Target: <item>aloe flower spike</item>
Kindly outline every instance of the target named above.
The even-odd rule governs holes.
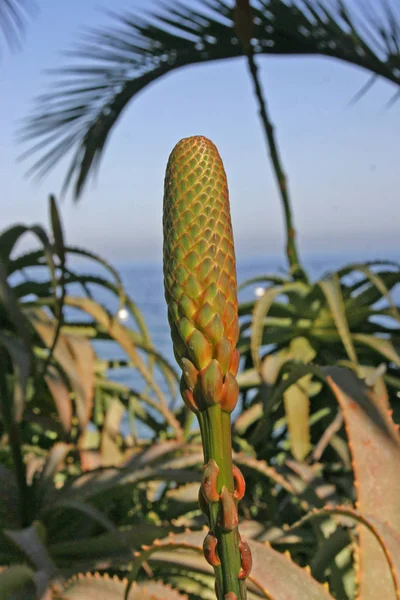
[[[205,464],[199,499],[201,509],[208,517],[210,530],[204,541],[204,553],[207,561],[214,567],[216,578],[216,592],[219,600],[232,599],[242,600],[246,598],[246,579],[251,569],[251,555],[247,544],[239,537],[237,503],[244,495],[244,479],[238,468],[232,464],[231,432],[230,414],[237,404],[239,389],[236,379],[239,363],[239,354],[236,348],[239,332],[235,257],[226,177],[222,161],[214,144],[205,137],[197,136],[181,140],[174,148],[169,158],[165,177],[163,222],[164,236],[164,287],[175,357],[182,370],[181,391],[184,402],[197,416],[201,431]]]

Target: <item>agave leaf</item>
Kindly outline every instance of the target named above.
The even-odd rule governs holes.
[[[383,519],[397,536],[400,532],[400,477],[398,467],[400,460],[400,444],[398,431],[381,400],[351,373],[339,368],[326,368],[329,382],[343,412],[352,455],[357,494],[357,508],[359,512],[375,519]],[[359,576],[360,597],[364,600],[371,600],[378,597],[397,598],[393,593],[393,583],[384,553],[379,543],[371,533],[364,528],[360,528],[360,567]],[[400,556],[399,549],[396,554]]]
[[[387,339],[380,338],[376,336],[372,335],[363,334],[353,334],[352,337],[355,342],[368,347],[372,349],[390,361],[394,363],[400,368],[400,357],[391,341]]]
[[[318,284],[325,296],[337,329],[350,360],[356,364],[357,364],[357,357],[352,340],[346,315],[345,307],[341,290],[338,276],[334,275],[332,278],[319,282]]]

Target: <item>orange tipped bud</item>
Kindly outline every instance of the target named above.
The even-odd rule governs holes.
[[[217,538],[210,531],[206,536],[203,543],[203,550],[205,558],[211,566],[219,566],[221,563],[216,551],[217,543]]]
[[[208,502],[214,503],[219,501],[219,495],[217,487],[218,476],[219,472],[219,468],[214,459],[210,459],[208,463],[204,466],[204,470],[201,487],[204,499]]]
[[[228,490],[225,486],[222,489],[220,496],[221,506],[220,522],[219,524],[221,528],[225,531],[231,531],[237,527],[239,522],[237,508],[236,503],[232,494]]]

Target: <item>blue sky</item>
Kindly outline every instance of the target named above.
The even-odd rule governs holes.
[[[283,248],[283,232],[281,208],[257,113],[257,107],[243,58],[179,70],[158,81],[134,100],[115,129],[108,144],[96,183],[90,183],[80,203],[76,206],[66,197],[61,206],[67,241],[85,246],[115,260],[160,260],[162,240],[161,219],[164,170],[169,153],[180,137],[196,134],[206,135],[216,143],[224,161],[230,187],[232,216],[238,257],[263,254],[280,255]],[[305,254],[353,253],[361,260],[364,256],[389,254],[398,249],[400,170],[399,166],[400,102],[387,111],[385,105],[394,91],[392,84],[380,82],[357,104],[350,108],[346,104],[368,79],[368,73],[329,59],[258,57],[260,71],[287,171],[301,250]],[[42,71],[66,63],[59,53],[78,39],[81,26],[107,24],[108,18],[99,11],[99,0],[41,0],[41,12],[29,25],[23,48],[18,54],[2,53],[0,65],[0,228],[17,221],[47,223],[47,195],[59,191],[67,163],[61,165],[39,185],[23,176],[28,165],[15,162],[23,148],[16,143],[18,121],[27,116],[34,96],[44,91],[50,80]],[[144,5],[141,0],[113,0],[113,10],[136,9]]]

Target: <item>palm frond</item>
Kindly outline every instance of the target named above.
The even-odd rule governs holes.
[[[35,3],[31,0],[0,0],[0,38],[2,38],[6,45],[13,49],[18,48],[24,31],[26,21],[35,7]]]
[[[232,9],[229,0],[200,0],[197,8],[190,8],[183,2],[169,2],[157,11],[141,17],[136,14],[109,14],[116,24],[105,30],[91,29],[87,31],[81,45],[68,54],[78,62],[51,73],[57,77],[49,93],[40,96],[32,113],[23,126],[21,133],[23,141],[35,141],[23,156],[39,153],[39,157],[30,169],[30,173],[42,178],[67,153],[72,152],[72,159],[64,183],[64,190],[72,185],[75,199],[81,195],[84,185],[97,166],[111,131],[130,101],[147,86],[167,73],[184,66],[241,56],[242,49],[235,34]],[[343,0],[252,0],[255,25],[253,44],[255,53],[270,55],[321,55],[338,59],[362,67],[375,76],[384,78],[400,85],[400,21],[386,0],[378,1],[359,0],[352,10]]]

